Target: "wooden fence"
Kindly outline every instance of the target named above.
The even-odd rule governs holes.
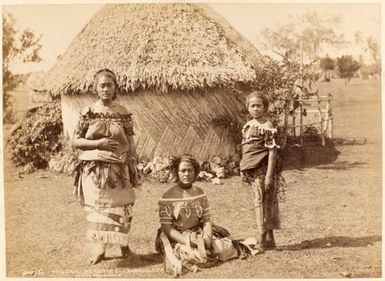
[[[326,138],[333,139],[333,121],[332,102],[333,96],[330,92],[328,95],[305,98],[290,99],[286,100],[284,120],[283,128],[284,132],[284,146],[287,141],[287,136],[299,137],[299,144],[302,145],[304,140],[304,129],[305,129],[311,126],[316,127],[321,138],[321,143],[324,147],[326,143]]]

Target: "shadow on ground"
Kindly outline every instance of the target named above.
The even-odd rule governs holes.
[[[162,263],[163,262],[162,255],[159,253],[139,254],[132,253],[127,259],[123,259],[117,263],[116,267],[120,267],[137,268],[144,267]]]
[[[283,166],[285,170],[296,169],[302,169],[325,165],[329,165],[334,163],[340,153],[333,144],[329,144],[325,146],[323,146],[316,144],[310,143],[308,144],[304,144],[300,146],[287,146],[281,154],[283,161]]]
[[[362,162],[351,162],[345,161],[335,162],[340,152],[336,147],[349,145],[365,145],[367,142],[366,138],[357,138],[353,139],[343,138],[336,138],[332,140],[327,140],[326,145],[322,146],[320,142],[306,142],[301,145],[298,145],[299,141],[288,143],[281,154],[283,161],[283,166],[285,170],[310,168],[314,167],[318,169],[341,170],[347,170],[352,168],[361,167],[368,163]]]
[[[278,247],[277,250],[284,251],[294,251],[308,249],[317,249],[337,247],[366,247],[369,245],[373,245],[373,243],[378,242],[382,240],[382,236],[378,235],[369,236],[361,237],[354,238],[346,236],[334,236],[321,238],[317,238],[312,240],[305,240],[298,244],[283,246]]]
[[[352,162],[344,161],[338,161],[333,163],[325,165],[322,165],[315,167],[316,169],[333,170],[347,170],[352,168],[361,167],[362,167],[367,164],[366,162],[362,162],[356,161]]]

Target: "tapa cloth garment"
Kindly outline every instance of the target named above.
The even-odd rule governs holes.
[[[80,162],[77,168],[77,174],[75,180],[75,188],[74,193],[79,196],[83,204],[98,207],[116,207],[135,203],[135,194],[132,188],[140,185],[140,177],[136,165],[137,164],[135,146],[133,139],[133,132],[131,114],[122,114],[120,106],[116,105],[109,109],[113,112],[100,113],[92,106],[86,108],[82,113],[75,133],[78,137],[93,140],[104,138],[111,138],[119,143],[117,150],[113,152],[96,149],[81,151],[79,156]]]
[[[242,151],[242,157],[240,163],[240,170],[243,171],[249,169],[256,168],[265,160],[269,153],[269,149],[276,148],[280,148],[279,147],[276,141],[277,130],[273,128],[267,128],[258,123],[256,120],[252,119],[243,127],[242,132],[242,141],[241,145]]]
[[[278,185],[278,176],[276,173],[273,177],[273,184],[269,190],[270,191],[265,191],[264,184],[265,186],[265,178],[267,167],[266,165],[262,165],[261,167],[247,170],[242,172],[242,179],[245,187],[248,193],[248,198],[251,204],[255,217],[256,228],[258,233],[262,234],[268,230],[280,229],[278,193],[279,188]]]
[[[213,226],[213,247],[210,252],[206,253],[206,249],[200,249],[204,244],[203,240],[205,236],[204,227],[205,223],[210,222],[210,213],[207,198],[205,194],[200,195],[184,198],[161,198],[159,201],[159,216],[161,224],[168,224],[181,233],[189,240],[193,237],[193,241],[201,241],[200,246],[196,249],[191,248],[187,242],[185,245],[167,238],[165,234],[159,228],[155,243],[155,247],[158,252],[163,252],[164,256],[165,270],[167,273],[171,273],[178,275],[183,273],[183,269],[186,271],[196,271],[200,267],[206,267],[214,265],[218,258],[224,261],[233,258],[238,257],[238,252],[232,243],[231,239],[222,235],[229,235],[228,231],[219,227]],[[227,241],[220,241],[222,239]]]
[[[79,123],[75,133],[78,137],[93,140],[104,138],[110,138],[115,140],[119,143],[118,148],[115,152],[105,151],[97,149],[81,151],[79,158],[80,162],[77,164],[74,193],[77,194],[88,213],[87,219],[90,223],[90,227],[87,232],[88,239],[92,241],[99,241],[105,243],[116,243],[124,246],[128,246],[128,235],[132,218],[132,213],[131,209],[135,201],[135,193],[133,187],[140,185],[140,178],[136,166],[136,156],[135,147],[133,139],[133,132],[131,114],[122,114],[122,107],[115,104],[109,108],[110,112],[94,112],[97,110],[92,106],[86,108],[81,115]]]
[[[128,234],[131,226],[132,216],[132,205],[124,205],[126,206],[107,208],[93,208],[88,206],[84,207],[87,212],[87,220],[89,223],[89,227],[86,236],[89,241],[98,241],[104,243],[118,244],[121,246],[128,246]]]
[[[255,214],[257,232],[260,234],[272,229],[279,229],[280,225],[279,217],[278,198],[279,187],[283,180],[280,174],[281,170],[278,160],[274,168],[273,181],[273,185],[267,193],[264,188],[268,162],[269,149],[280,148],[276,140],[277,130],[273,128],[267,128],[254,119],[252,119],[243,127],[242,134],[242,158],[240,164],[240,168],[242,176],[242,180],[247,188],[248,196]]]

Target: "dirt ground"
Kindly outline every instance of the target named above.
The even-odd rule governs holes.
[[[321,94],[334,92],[335,138],[354,139],[367,138],[364,145],[345,145],[323,148],[312,146],[300,149],[292,148],[300,161],[292,162],[286,158],[284,176],[288,185],[285,202],[280,204],[282,225],[281,230],[276,232],[277,250],[243,260],[233,260],[195,274],[189,273],[181,278],[335,278],[352,277],[356,278],[381,277],[382,223],[382,194],[381,105],[380,82],[352,80],[346,87],[342,80],[319,84]],[[5,160],[5,189],[6,277],[83,277],[170,278],[162,270],[162,257],[155,253],[154,240],[158,225],[157,200],[170,185],[147,181],[143,186],[134,209],[134,218],[131,233],[131,248],[134,254],[126,260],[113,258],[119,253],[117,248],[109,248],[107,254],[111,258],[93,266],[86,264],[87,256],[85,238],[86,225],[85,216],[77,200],[72,193],[73,178],[43,170],[27,175],[18,174],[9,162]],[[244,188],[240,183],[239,176],[224,180],[223,186],[204,182],[197,183],[208,195],[214,222],[228,228],[235,239],[253,236],[253,219]]]

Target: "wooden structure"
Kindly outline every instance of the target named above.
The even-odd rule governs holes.
[[[175,3],[160,3],[156,4],[113,4],[105,6],[95,14],[48,73],[47,82],[48,89],[55,95],[61,95],[64,130],[66,134],[72,137],[81,109],[97,99],[91,91],[94,73],[101,68],[108,68],[116,73],[118,82],[118,102],[133,113],[135,137],[139,156],[149,159],[158,156],[166,157],[183,153],[191,153],[201,160],[207,160],[214,156],[222,156],[226,158],[234,155],[237,142],[234,138],[233,128],[240,128],[244,122],[241,118],[244,107],[244,96],[238,93],[234,88],[237,83],[250,84],[255,82],[257,69],[262,68],[265,60],[253,45],[233,28],[229,23],[205,4]]]
[[[309,90],[305,85],[303,78],[304,77],[303,68],[303,37],[300,40],[300,52],[301,56],[299,73],[300,71],[299,83],[298,87],[301,92],[297,94],[294,99],[288,99],[285,104],[284,119],[284,123],[283,127],[284,133],[284,146],[286,143],[288,134],[294,137],[299,137],[299,144],[302,145],[304,140],[304,129],[308,128],[311,126],[316,128],[321,138],[321,145],[325,146],[327,138],[333,139],[333,124],[332,101],[332,93],[322,96],[318,94],[318,89],[314,92],[310,92],[311,86],[311,82],[314,81],[314,75],[315,71],[313,69],[313,79],[309,81]]]
[[[296,99],[290,99],[286,101],[285,109],[284,124],[283,126],[285,138],[284,143],[286,143],[286,137],[290,135],[295,137],[299,137],[300,144],[302,145],[304,140],[304,129],[311,126],[316,128],[321,138],[321,143],[324,147],[326,143],[326,138],[333,139],[333,123],[332,100],[333,96],[330,92],[328,95],[318,95],[314,97],[304,98],[300,97]],[[289,113],[289,108],[293,108],[293,110]]]
[[[53,101],[52,96],[51,96],[49,91],[47,91],[45,83],[45,74],[42,72],[34,72],[32,73],[31,73],[26,82],[28,89],[29,104],[29,108],[34,108]]]

